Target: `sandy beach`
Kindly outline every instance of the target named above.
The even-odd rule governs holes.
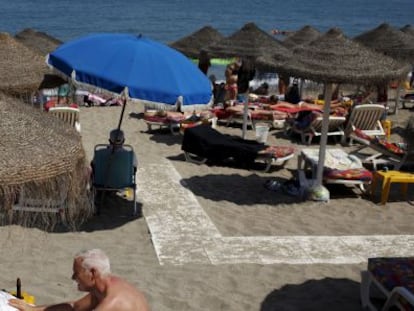
[[[0,227],[0,287],[9,290],[14,289],[17,276],[22,279],[23,290],[35,296],[38,304],[60,302],[82,296],[71,279],[73,254],[84,248],[101,248],[110,255],[113,272],[129,280],[145,293],[153,310],[221,310],[225,311],[248,310],[360,310],[359,292],[360,271],[366,267],[366,257],[381,254],[395,254],[396,243],[382,241],[382,236],[405,236],[407,244],[400,244],[401,255],[413,254],[413,241],[410,237],[413,233],[414,207],[399,197],[399,187],[393,188],[388,205],[382,206],[356,190],[338,186],[331,188],[331,200],[326,203],[301,201],[280,191],[269,191],[264,186],[265,181],[272,178],[282,182],[291,178],[297,167],[297,155],[283,168],[275,167],[268,173],[234,167],[199,165],[186,162],[181,149],[182,135],[170,135],[168,130],[155,130],[149,133],[143,119],[143,106],[137,103],[129,103],[126,108],[122,128],[125,132],[126,142],[134,147],[139,162],[138,179],[138,197],[143,216],[137,218],[131,217],[131,203],[120,196],[108,196],[100,216],[95,216],[75,232],[64,231],[49,233],[37,229],[14,226]],[[94,146],[99,143],[107,143],[109,130],[117,127],[121,107],[81,107],[82,139],[87,156],[92,159]],[[337,258],[329,257],[330,252],[335,253],[335,240],[343,236],[350,237],[375,236],[378,240],[378,253],[366,254],[364,258],[343,254]],[[324,237],[326,241],[326,259],[320,252],[309,259],[293,255],[303,250],[312,253],[312,237]],[[270,131],[268,144],[294,145],[298,153],[304,146],[284,136],[281,130]],[[392,115],[394,138],[413,112],[401,109],[397,115]],[[279,246],[294,235],[299,244],[290,246],[284,257]],[[217,130],[240,136],[241,127],[227,127],[220,125]],[[181,217],[177,222],[171,215],[172,210]],[[248,138],[254,139],[254,131],[248,130]]]

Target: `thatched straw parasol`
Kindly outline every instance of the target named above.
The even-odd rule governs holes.
[[[314,40],[320,36],[321,34],[319,31],[309,25],[306,25],[299,30],[290,35],[281,42],[285,47],[289,48],[293,48],[298,45],[308,43]]]
[[[33,29],[24,29],[24,30],[16,34],[15,37],[17,40],[29,48],[33,50],[43,56],[45,56],[49,53],[56,49],[63,42],[43,32],[40,32]]]
[[[44,58],[21,43],[6,33],[0,33],[0,92],[15,96],[27,95],[36,90],[43,79],[43,75],[51,71],[47,66]]]
[[[205,26],[200,29],[194,32],[189,35],[178,40],[168,45],[179,51],[188,57],[197,58],[201,50],[205,47],[224,38],[224,36],[217,30],[210,26]]]
[[[231,35],[211,45],[206,48],[210,55],[214,57],[220,57],[224,58],[237,57],[246,58],[253,61],[261,55],[268,53],[273,53],[288,54],[289,50],[285,47],[277,40],[272,36],[259,28],[253,23],[247,23],[242,28]],[[245,137],[247,129],[247,101],[244,106],[243,131],[242,137]]]
[[[319,160],[317,171],[317,184],[321,186],[325,155],[327,136],[329,111],[332,92],[332,83],[366,84],[382,84],[394,79],[398,79],[406,76],[410,69],[410,65],[404,65],[393,59],[382,55],[371,50],[352,40],[346,38],[339,29],[331,29],[325,34],[313,41],[307,44],[298,46],[293,50],[292,57],[281,65],[280,62],[273,62],[271,58],[262,57],[258,61],[262,66],[266,66],[288,75],[312,80],[325,83],[325,95],[324,118],[320,145]]]
[[[255,58],[265,53],[272,53],[278,51],[286,52],[289,50],[282,45],[279,41],[269,34],[259,28],[253,23],[247,23],[242,28],[231,35],[213,44],[209,45],[206,49],[212,56],[225,58],[232,57],[238,57]]]
[[[394,58],[412,63],[414,62],[414,41],[411,36],[389,25],[389,24],[384,23],[373,29],[363,33],[355,37],[354,40],[372,49],[385,54]]]
[[[91,215],[93,210],[87,195],[86,184],[86,159],[80,136],[75,129],[53,116],[20,102],[16,99],[2,95],[0,99],[0,115],[1,119],[0,128],[0,186],[0,220],[3,224],[11,221],[8,217],[11,206],[19,197],[22,192],[27,197],[45,202],[52,200],[57,196],[65,198],[65,215],[69,225],[75,227]],[[58,215],[53,214],[40,218],[38,212],[13,212],[13,221],[20,224],[37,225],[47,229],[58,221]]]
[[[405,65],[401,65],[398,61],[375,52],[345,37],[339,29],[332,29],[315,40],[307,44],[298,46],[292,50],[292,55],[288,61],[282,64],[273,60],[273,57],[265,56],[258,59],[257,62],[262,67],[266,67],[291,76],[309,79],[318,82],[361,84],[380,84],[394,79],[397,77],[405,77],[410,67]]]
[[[414,37],[414,27],[411,25],[408,24],[404,26],[405,27],[400,28],[400,30],[407,34],[408,34]]]

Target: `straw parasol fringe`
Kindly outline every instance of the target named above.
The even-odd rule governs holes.
[[[63,198],[65,203],[64,215],[68,225],[71,229],[75,229],[83,222],[93,214],[93,207],[90,201],[87,187],[87,161],[80,137],[76,130],[64,123],[59,119],[14,99],[3,95],[0,99],[0,116],[2,120],[0,127],[0,186],[0,223],[4,224],[12,222],[22,225],[39,226],[46,230],[52,229],[61,216],[48,213],[14,212],[10,219],[10,209],[22,193],[33,199],[40,199],[45,205],[52,200]]]

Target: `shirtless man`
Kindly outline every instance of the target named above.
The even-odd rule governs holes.
[[[124,280],[111,274],[109,259],[103,251],[98,249],[92,249],[77,254],[74,259],[72,279],[77,282],[79,291],[89,292],[86,296],[76,301],[63,303],[47,306],[33,306],[29,305],[22,300],[14,299],[9,300],[10,305],[22,311],[57,311],[61,310],[66,311],[70,310],[87,311],[120,311],[148,311],[150,310],[144,295],[130,284]]]

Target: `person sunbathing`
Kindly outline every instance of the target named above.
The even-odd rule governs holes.
[[[110,263],[106,254],[101,249],[91,249],[79,253],[74,257],[73,264],[73,272],[72,279],[77,282],[78,288],[81,291],[88,292],[88,294],[76,301],[68,302],[46,306],[32,306],[19,299],[10,299],[8,304],[19,310],[23,311],[27,310],[34,311],[73,310],[86,311],[90,310],[115,311],[121,310],[126,311],[150,311],[149,306],[142,292],[120,277],[111,274],[110,269]]]

